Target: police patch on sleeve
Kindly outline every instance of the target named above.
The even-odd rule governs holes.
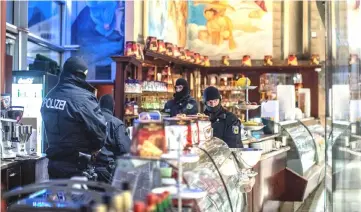
[[[238,135],[239,133],[239,126],[232,126],[232,128],[233,134]]]
[[[188,110],[192,109],[194,106],[192,104],[188,103],[186,107]]]

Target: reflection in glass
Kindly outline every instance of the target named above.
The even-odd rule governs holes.
[[[60,53],[49,49],[45,47],[29,41],[27,45],[27,61],[28,69],[31,70],[36,70],[47,71],[54,74],[58,74],[59,70],[60,58]]]
[[[361,109],[361,94],[360,77],[361,71],[360,66],[361,44],[360,40],[361,32],[359,29],[361,15],[360,2],[356,0],[348,0],[346,1],[333,1],[327,2],[328,7],[326,19],[328,31],[327,36],[328,40],[326,65],[327,69],[326,84],[327,84],[326,93],[328,96],[328,113],[326,137],[327,143],[326,183],[327,193],[327,208],[331,211],[360,211],[361,199],[361,135],[360,131]]]
[[[28,25],[30,32],[54,44],[60,45],[61,35],[61,8],[60,4],[53,1],[28,1]]]
[[[111,66],[112,60],[109,56],[116,55],[122,55],[124,46],[124,23],[125,5],[124,1],[115,0],[109,1],[92,1],[89,0],[85,1],[72,1],[72,13],[75,17],[72,22],[71,35],[71,43],[74,44],[80,45],[79,51],[72,53],[75,55],[82,56],[87,63],[89,68],[88,79],[105,79],[110,78]]]
[[[12,24],[14,24],[14,1],[10,0],[7,0],[6,5],[6,22]]]

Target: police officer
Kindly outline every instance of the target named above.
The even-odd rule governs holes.
[[[166,103],[164,108],[164,112],[169,113],[171,117],[175,116],[178,114],[194,115],[198,113],[198,109],[196,100],[192,97],[190,95],[190,91],[188,83],[185,79],[181,78],[180,78],[176,81],[174,98],[170,100]]]
[[[114,101],[111,95],[108,94],[101,97],[99,101],[100,107],[103,114],[107,122],[107,138],[104,146],[101,150],[97,155],[95,165],[95,170],[98,176],[98,181],[107,183],[111,183],[112,176],[115,166],[115,161],[117,157],[130,152],[131,141],[127,133],[123,122],[119,119],[113,116],[114,108]]]
[[[94,94],[95,89],[85,81],[88,70],[87,66],[81,58],[77,57],[71,57],[65,63],[57,85],[51,90],[43,101],[41,109],[41,113],[48,142],[48,147],[46,153],[49,160],[48,167],[49,179],[60,178],[70,178],[74,176],[81,176],[86,167],[79,167],[80,160],[79,153],[93,154],[97,152],[103,147],[106,137],[106,122],[98,104],[97,99]]]
[[[222,140],[231,148],[242,148],[243,146],[241,138],[241,123],[237,116],[230,112],[229,112],[221,106],[221,96],[218,89],[214,87],[210,86],[204,90],[203,96],[203,100],[205,105],[205,114],[209,116],[212,123],[213,133],[214,137],[216,137]]]

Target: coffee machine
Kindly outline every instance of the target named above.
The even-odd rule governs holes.
[[[16,125],[15,127],[13,140],[14,139],[18,139],[14,142],[16,145],[16,155],[19,157],[24,157],[29,156],[29,155],[26,148],[26,144],[29,140],[30,137],[32,133],[32,126],[30,125]]]
[[[13,134],[14,126],[16,123],[9,120],[2,119],[1,122],[2,142],[0,143],[1,145],[1,158],[4,159],[13,159],[16,157],[16,153],[12,150],[14,149],[12,145],[14,133]]]

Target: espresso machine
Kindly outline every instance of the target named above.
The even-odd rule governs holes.
[[[1,144],[1,158],[4,159],[13,159],[16,157],[16,153],[13,151],[14,147],[12,146],[13,140],[13,136],[17,133],[13,133],[15,123],[10,121],[11,120],[6,120],[2,119],[1,122],[2,141]]]
[[[14,135],[13,139],[17,139],[16,142],[14,142],[16,145],[16,155],[19,157],[25,157],[29,156],[28,151],[27,153],[26,143],[29,142],[29,139],[32,133],[32,126],[30,125],[15,125]]]

